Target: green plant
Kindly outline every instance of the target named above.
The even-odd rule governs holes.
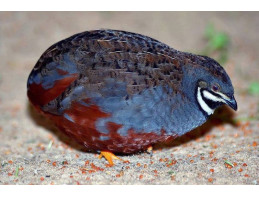
[[[250,84],[248,88],[248,93],[252,95],[259,95],[259,83],[257,82],[254,82],[250,83]]]
[[[205,30],[205,38],[207,42],[207,43],[202,53],[204,55],[209,56],[213,56],[220,64],[224,64],[227,61],[228,57],[228,51],[230,42],[230,38],[226,33],[222,32],[217,32],[213,24],[208,24]]]

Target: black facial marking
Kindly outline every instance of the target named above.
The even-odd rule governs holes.
[[[207,113],[207,112],[204,111],[200,105],[200,102],[199,104],[197,96],[198,94],[198,88],[196,88],[196,90],[195,94],[197,99],[196,98],[196,103],[199,108],[199,109],[203,114],[207,119],[209,116]],[[205,89],[201,89],[201,91],[203,90]]]
[[[217,101],[213,101],[209,99],[207,99],[204,95],[204,90],[205,89],[201,90],[201,94],[202,98],[207,105],[212,109],[215,109],[225,103]],[[213,95],[217,97],[221,97],[220,98],[222,97],[217,94],[211,91],[207,90],[209,92]]]

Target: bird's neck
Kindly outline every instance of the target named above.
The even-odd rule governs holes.
[[[203,114],[196,103],[190,100],[186,97],[184,97],[180,95],[175,95],[175,99],[171,99],[171,104],[167,105],[172,107],[171,108],[171,114],[169,120],[165,123],[166,127],[166,131],[169,133],[171,132],[175,133],[179,136],[183,135],[188,132],[201,125],[206,121],[208,117]]]

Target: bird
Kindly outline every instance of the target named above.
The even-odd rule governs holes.
[[[216,61],[210,57],[179,51],[159,41],[144,35],[127,31],[107,29],[100,29],[79,33],[58,42],[49,47],[41,56],[28,77],[27,86],[27,94],[32,106],[55,124],[59,130],[63,132],[83,146],[86,150],[100,153],[99,159],[104,156],[112,167],[113,159],[121,159],[115,154],[131,154],[151,150],[156,143],[172,140],[202,125],[214,112],[219,107],[225,104],[237,111],[237,103],[234,96],[234,89],[230,78],[222,66]]]

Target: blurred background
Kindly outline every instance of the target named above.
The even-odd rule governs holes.
[[[123,184],[214,184],[258,184],[258,160],[259,100],[259,13],[255,12],[0,12],[0,163],[0,184],[28,184],[32,183],[41,184],[75,184],[79,181],[84,184],[108,184],[112,183]],[[231,114],[231,122],[237,126],[222,123],[194,140],[189,136],[189,140],[183,142],[179,141],[178,145],[160,152],[153,158],[158,160],[165,155],[170,158],[171,151],[176,151],[180,159],[178,168],[180,172],[175,169],[165,170],[158,177],[150,178],[155,169],[150,167],[145,173],[150,175],[141,177],[141,170],[137,170],[132,166],[128,173],[136,173],[136,177],[131,178],[121,175],[122,179],[116,179],[115,175],[121,172],[119,167],[109,170],[111,176],[106,173],[95,171],[95,177],[90,174],[81,173],[77,166],[84,165],[81,161],[91,160],[97,164],[104,165],[105,161],[98,161],[95,155],[83,153],[76,149],[67,149],[67,145],[48,128],[39,125],[31,113],[26,94],[26,87],[27,77],[42,53],[51,45],[76,33],[103,28],[125,30],[146,35],[165,43],[178,50],[210,56],[219,61],[229,74],[235,89],[239,109],[237,113]],[[203,154],[208,154],[208,160],[212,150],[219,162],[201,164],[200,156],[190,159],[198,165],[185,165],[186,158],[181,155],[198,155],[197,150],[208,147]],[[64,160],[76,165],[70,165],[68,171],[63,171],[62,181],[59,176],[60,168],[49,171],[49,165],[53,166],[64,164]],[[149,158],[138,156],[129,157],[133,165],[139,162],[145,163]],[[74,155],[78,155],[84,159],[78,161],[73,161]],[[214,146],[207,140],[213,138],[219,141],[212,141],[218,146]],[[200,168],[202,175],[197,172],[197,167],[200,163]],[[162,166],[155,166],[161,169],[166,168],[162,161]],[[70,174],[77,172],[78,170],[81,176]],[[208,165],[214,166],[212,170],[208,169]],[[218,175],[213,175],[214,167]],[[177,152],[183,146],[185,150]],[[222,147],[218,152],[215,147]],[[233,171],[228,171],[228,164]],[[250,165],[245,170],[245,164]],[[78,179],[74,179],[69,176],[74,176]]]

